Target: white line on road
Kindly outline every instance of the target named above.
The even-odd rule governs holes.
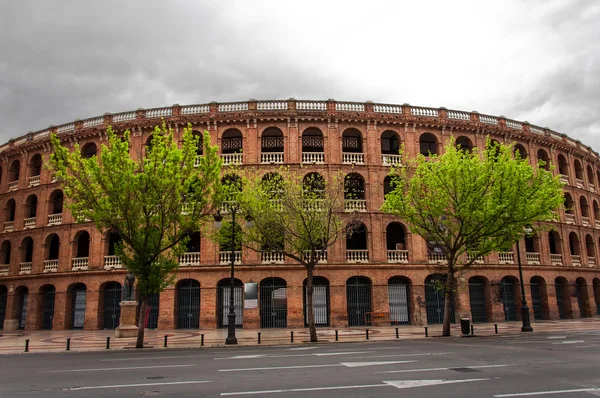
[[[74,391],[79,390],[102,389],[118,388],[139,387],[155,386],[172,385],[197,384],[206,383],[210,383],[210,381],[183,381],[179,382],[170,382],[152,383],[130,384],[115,385],[93,386],[89,386],[66,388],[62,390]]]
[[[556,343],[551,343],[555,345],[558,344],[574,344],[583,343],[586,341],[582,340],[571,340],[569,341],[564,341]]]
[[[297,365],[287,366],[267,367],[244,368],[226,369],[219,369],[218,372],[233,372],[252,371],[275,370],[296,369],[311,368],[334,367],[342,367],[340,366],[349,367],[378,366],[395,364],[406,363],[412,363],[417,361],[387,361],[385,362],[348,362],[336,364],[307,365]]]
[[[600,388],[585,388],[581,389],[563,390],[540,391],[536,392],[518,393],[502,394],[494,395],[494,397],[499,398],[510,397],[533,396],[543,395],[560,394],[568,393],[583,392],[596,392],[600,391]]]
[[[549,336],[551,337],[546,338],[550,340],[555,339],[564,339],[568,336]]]
[[[362,354],[371,352],[375,352],[373,351],[361,351],[357,352],[336,352],[316,353],[310,354],[308,355],[315,356],[332,356],[343,355]]]
[[[126,361],[147,360],[151,359],[153,360],[170,359],[193,358],[199,358],[199,355],[182,355],[178,356],[156,356],[140,357],[118,358],[105,359],[101,359],[100,362],[113,362]]]
[[[497,365],[484,365],[468,366],[470,365],[458,366],[447,367],[433,368],[411,369],[401,370],[388,371],[376,372],[377,373],[402,373],[417,372],[438,371],[455,369],[464,368],[495,368],[500,367],[515,366],[508,364],[499,364]]]
[[[363,354],[374,353],[377,351],[345,351],[341,352],[319,353],[293,354],[279,355],[272,355],[268,354],[251,356],[243,356],[246,358],[241,358],[240,356],[228,357],[217,357],[212,359],[217,360],[224,360],[247,359],[256,359],[279,358],[299,357],[320,356],[327,356],[344,355]]]
[[[294,351],[311,350],[319,348],[317,347],[297,347],[299,348],[295,348],[287,349],[290,351]]]
[[[80,369],[58,370],[46,371],[42,373],[61,373],[80,372],[103,371],[129,370],[147,369],[164,368],[175,368],[188,367],[192,367],[197,366],[194,364],[187,364],[183,365],[165,365],[149,366],[131,367],[109,368]]]
[[[417,354],[398,354],[382,355],[366,356],[362,356],[354,357],[354,359],[364,359],[375,358],[396,357],[406,357],[421,356],[425,356],[442,355],[451,354],[449,353],[421,353]]]

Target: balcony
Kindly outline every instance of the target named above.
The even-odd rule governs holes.
[[[1,265],[0,266],[0,276],[7,276],[9,272],[9,265],[7,264],[3,264]]]
[[[575,224],[575,215],[571,213],[565,213],[565,220],[567,224]]]
[[[390,263],[408,263],[408,250],[387,250],[387,262]]]
[[[589,257],[588,255],[587,260],[589,268],[590,267],[595,267],[596,265],[596,258],[594,257]]]
[[[550,254],[550,260],[552,265],[563,265],[563,259],[561,254]]]
[[[8,221],[4,222],[4,232],[13,232],[14,230],[14,221]]]
[[[117,269],[121,269],[122,267],[122,262],[119,256],[115,255],[106,255],[108,256],[104,256],[104,269],[108,270]]]
[[[591,226],[590,225],[590,218],[588,217],[582,216],[582,226],[587,227]]]
[[[18,189],[18,181],[12,181],[8,183],[8,192],[15,191]]]
[[[274,152],[270,153],[261,153],[261,163],[264,164],[283,164],[284,162],[284,153],[282,152]]]
[[[573,266],[581,266],[581,256],[579,255],[571,255],[571,261]]]
[[[36,217],[31,217],[29,218],[25,218],[24,221],[24,229],[31,229],[36,227]]]
[[[327,250],[316,250],[315,253],[315,257],[317,258],[317,262],[318,264],[327,263]],[[308,261],[310,256],[310,251],[306,251],[304,254],[304,258],[307,262]]]
[[[498,253],[499,259],[499,263],[502,264],[514,264],[514,253],[512,252],[500,252]]]
[[[324,164],[324,153],[322,152],[303,152],[302,155],[302,163],[305,164]]]
[[[324,199],[305,199],[303,204],[306,211],[311,211],[320,212],[325,210],[325,203]]]
[[[591,183],[589,183],[588,186],[589,191],[592,191],[590,192],[594,193],[596,192],[595,187],[595,185]]]
[[[368,250],[346,250],[346,259],[348,263],[366,263],[369,261]]]
[[[241,153],[232,153],[230,154],[221,154],[221,158],[224,166],[233,165],[238,165],[243,164],[243,154]]]
[[[559,178],[560,180],[563,184],[567,185],[569,184],[569,180],[568,176],[567,176],[563,174],[559,174]]]
[[[220,251],[219,254],[219,261],[220,265],[230,265],[232,260],[231,255],[231,251]],[[236,251],[233,253],[234,257],[234,264],[241,264],[242,251]]]
[[[362,153],[342,153],[343,157],[342,158],[343,164],[358,164],[363,165],[364,163],[364,154]]]
[[[382,165],[385,166],[401,166],[401,155],[395,154],[382,154]]]
[[[526,252],[526,260],[527,264],[532,265],[540,265],[540,254],[536,252]]]
[[[261,254],[261,263],[264,264],[283,264],[285,260],[285,256],[281,253],[272,251],[262,251]]]
[[[200,163],[200,160],[202,156],[201,155],[197,155],[195,159],[194,166],[195,168],[199,167]]]
[[[62,223],[62,213],[57,213],[59,214],[52,214],[48,215],[48,226],[57,225],[61,225]]]
[[[38,176],[33,176],[28,178],[29,183],[28,187],[40,186],[40,175],[36,175]]]
[[[200,264],[200,252],[187,252],[182,254],[179,258],[179,266],[199,266]]]
[[[484,263],[484,259],[483,256],[477,256],[474,261],[473,263],[478,264],[482,264]],[[473,259],[473,255],[471,254],[467,254],[467,260],[469,263]]]
[[[447,262],[446,256],[444,254],[434,253],[428,253],[428,263],[431,264],[446,264]]]
[[[57,272],[58,270],[58,266],[59,264],[58,259],[54,259],[52,260],[44,260],[44,268],[43,272]]]
[[[576,184],[577,188],[583,189],[584,187],[584,181],[582,179],[576,178]]]
[[[345,199],[344,203],[345,207],[345,212],[365,212],[367,211],[366,206],[366,200],[362,199]]]
[[[80,257],[78,258],[73,258],[72,261],[72,269],[73,271],[80,270],[86,270],[88,269],[89,257]]]
[[[32,262],[22,262],[24,263],[20,263],[20,269],[19,274],[30,274],[32,270]]]

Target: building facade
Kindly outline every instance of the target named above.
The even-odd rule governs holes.
[[[401,219],[380,212],[389,184],[389,166],[403,163],[397,149],[403,144],[408,157],[420,153],[440,153],[451,136],[463,147],[484,147],[487,137],[502,143],[516,142],[516,149],[535,166],[540,159],[554,166],[564,183],[565,209],[556,215],[552,231],[519,241],[521,259],[517,258],[517,248],[481,258],[455,282],[453,317],[470,316],[475,323],[520,320],[520,295],[517,262],[521,260],[528,303],[534,320],[589,317],[600,313],[600,157],[587,146],[549,129],[500,117],[440,108],[334,101],[254,101],[171,107],[110,114],[29,133],[0,146],[0,203],[3,207],[0,224],[0,326],[7,330],[109,329],[118,327],[122,284],[126,273],[113,249],[119,237],[96,229],[92,223],[75,219],[63,205],[64,195],[46,165],[52,151],[48,134],[56,132],[66,147],[78,143],[84,156],[93,156],[106,141],[106,129],[110,124],[118,133],[130,129],[133,156],[139,156],[153,129],[163,119],[179,138],[188,123],[199,132],[207,129],[225,164],[223,174],[231,164],[273,172],[283,164],[305,175],[344,173],[347,192],[346,211],[358,213],[364,227],[359,232],[339,241],[325,253],[315,271],[315,313],[317,325],[334,327],[359,326],[377,321],[386,324],[437,324],[443,319],[443,298],[435,286],[444,273],[443,258],[419,236],[411,234]],[[194,235],[180,261],[176,284],[152,298],[146,326],[160,329],[225,327],[227,322],[230,252],[199,233]],[[299,327],[305,326],[305,268],[269,252],[235,251],[237,326],[245,328]],[[244,303],[244,283],[257,283],[258,301]]]

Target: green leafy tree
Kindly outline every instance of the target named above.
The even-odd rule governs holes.
[[[443,336],[450,336],[452,285],[455,275],[470,267],[477,258],[495,251],[504,251],[524,236],[526,226],[537,224],[539,229],[545,226],[539,222],[551,221],[563,202],[562,185],[558,177],[540,167],[533,167],[517,153],[513,155],[513,145],[493,144],[488,140],[485,150],[475,148],[471,151],[458,148],[453,139],[445,146],[443,155],[418,156],[412,159],[405,159],[406,166],[391,170],[393,191],[386,195],[382,210],[398,216],[407,222],[412,232],[421,236],[428,242],[432,242],[445,257],[447,274],[443,288],[445,300],[444,305]]]
[[[136,277],[139,307],[138,330],[136,348],[143,348],[145,314],[150,294],[159,293],[173,283],[178,265],[178,257],[185,249],[189,234],[200,229],[205,220],[212,216],[214,201],[218,199],[219,178],[221,163],[216,147],[210,145],[208,131],[201,137],[194,136],[189,125],[184,130],[180,149],[171,129],[164,124],[153,131],[151,145],[135,158],[131,156],[130,134],[127,130],[122,137],[117,136],[110,126],[107,130],[108,145],[102,145],[99,157],[83,157],[77,143],[71,152],[62,145],[58,136],[52,135],[51,140],[55,151],[50,160],[50,167],[61,183],[68,201],[67,206],[77,218],[91,220],[99,230],[109,230],[119,235],[121,242],[115,249],[126,269]],[[197,156],[198,145],[202,145],[203,155]]]

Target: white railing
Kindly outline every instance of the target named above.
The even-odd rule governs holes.
[[[569,184],[569,180],[568,176],[567,176],[563,174],[559,174],[559,179],[563,184],[567,185]]]
[[[4,276],[8,275],[9,271],[9,265],[7,264],[4,264],[0,265],[0,275]]]
[[[323,101],[298,101],[296,104],[296,109],[299,110],[307,110],[322,111],[326,111],[327,109],[327,103]]]
[[[401,155],[391,154],[382,154],[382,165],[385,166],[389,166],[391,165],[396,166],[401,166]]]
[[[346,212],[365,212],[367,211],[366,206],[366,200],[362,199],[345,199],[344,203]]]
[[[18,181],[12,181],[8,183],[8,191],[14,191],[18,189]]]
[[[179,258],[179,266],[199,266],[200,264],[200,252],[187,252],[182,254]]]
[[[57,134],[59,134],[74,131],[75,129],[75,125],[74,123],[70,123],[70,124],[63,125],[58,127],[57,130]]]
[[[343,153],[343,163],[346,164],[364,164],[364,154],[362,153]]]
[[[583,189],[584,187],[584,181],[582,179],[576,178],[576,184],[577,188]]]
[[[106,255],[108,256],[104,256],[104,269],[121,269],[122,267],[122,262],[119,256],[115,255]]]
[[[262,251],[261,254],[261,262],[264,264],[283,264],[285,259],[285,257],[282,253],[271,251]]]
[[[29,182],[29,187],[31,187],[40,185],[40,175],[36,175],[38,176],[32,176],[28,178]]]
[[[220,265],[227,265],[231,264],[231,251],[220,251],[219,254],[219,261]],[[234,254],[234,264],[241,264],[242,251],[235,251]]]
[[[80,257],[78,258],[73,258],[72,261],[72,270],[86,270],[88,269],[89,257]]]
[[[14,221],[8,221],[4,222],[4,232],[10,232],[14,231]]]
[[[58,270],[58,266],[59,264],[58,259],[54,259],[52,260],[44,260],[44,268],[43,272],[57,272]]]
[[[209,105],[194,105],[192,106],[185,106],[181,108],[181,115],[194,114],[207,113],[211,110]]]
[[[600,220],[595,220],[595,228],[600,229]]]
[[[595,187],[595,185],[591,183],[588,183],[588,189],[593,193],[595,193],[596,192]]]
[[[282,152],[275,152],[271,153],[261,153],[261,163],[266,164],[280,164],[284,163],[284,153]]]
[[[475,259],[474,263],[478,264],[482,264],[484,263],[484,259],[483,256],[478,256]],[[468,253],[467,256],[467,260],[469,263],[473,259],[473,255]]]
[[[244,102],[240,103],[227,103],[219,104],[218,108],[219,112],[228,112],[247,111],[248,109],[248,104],[247,102]]]
[[[402,107],[399,105],[391,105],[375,104],[374,107],[374,112],[381,113],[397,114],[401,114],[402,112]]]
[[[411,115],[417,116],[438,117],[438,109],[421,107],[410,107]]]
[[[579,255],[571,255],[571,261],[574,266],[581,266],[581,256]]]
[[[310,211],[315,211],[319,212],[320,211],[324,211],[325,206],[325,202],[324,199],[305,199],[304,202],[304,206],[305,210]]]
[[[32,262],[22,262],[24,263],[20,263],[20,269],[19,274],[27,274],[31,273],[32,269]]]
[[[200,163],[200,159],[202,158],[202,155],[197,155],[194,162],[194,167],[199,167]]]
[[[512,252],[500,252],[498,253],[499,259],[499,263],[502,264],[514,264],[514,253]]]
[[[506,120],[506,126],[513,129],[522,130],[522,124],[519,122],[511,120]]]
[[[132,120],[136,120],[137,116],[135,111],[131,112],[127,112],[121,113],[114,115],[112,119],[113,123],[126,121]]]
[[[286,101],[261,101],[257,103],[257,110],[261,111],[270,110],[287,110],[288,108],[288,102]]]
[[[168,117],[172,115],[172,108],[169,107],[167,108],[151,109],[146,111],[146,118],[155,118]]]
[[[408,263],[408,250],[387,250],[387,261],[390,263]]]
[[[526,258],[527,264],[535,265],[539,265],[540,263],[540,254],[536,252],[526,252]]]
[[[348,111],[363,112],[365,111],[365,107],[363,103],[340,102],[336,102],[336,111]]]
[[[324,153],[322,152],[303,152],[302,155],[302,163],[309,164],[323,164],[324,162]]]
[[[369,261],[368,250],[346,250],[346,258],[347,262],[352,263],[365,263]]]
[[[228,166],[226,165],[242,164],[243,162],[243,154],[241,153],[234,153],[232,154],[221,154],[221,158],[223,162],[223,165]]]
[[[327,250],[316,250],[315,252],[315,256],[317,259],[317,263],[326,263],[327,261]],[[306,261],[310,260],[310,251],[305,251],[304,256],[304,257]]]
[[[49,136],[50,132],[49,130],[45,130],[34,134],[34,140],[37,140],[45,138]]]
[[[236,207],[237,207],[238,210],[242,210],[239,207],[239,206],[235,200],[230,200],[226,201],[223,201],[220,205],[220,212],[223,214],[229,214],[231,208]]]
[[[450,119],[466,120],[470,120],[470,114],[466,112],[460,111],[447,110],[447,117]]]
[[[544,130],[542,128],[532,125],[530,125],[529,128],[530,131],[534,133],[542,135],[544,134]]]
[[[552,265],[563,265],[563,261],[562,256],[561,254],[550,254],[550,260]]]
[[[434,253],[428,253],[428,262],[431,264],[443,264],[447,263],[447,260],[445,255],[444,254]]]
[[[103,124],[104,120],[104,117],[95,117],[97,118],[89,119],[85,120],[83,123],[83,127],[85,128],[94,127]]]
[[[597,258],[588,256],[587,258],[588,266],[593,267],[597,266],[596,265],[596,259]]]
[[[485,115],[479,115],[479,121],[482,123],[496,125],[498,125],[498,118],[496,117]]]
[[[585,227],[589,227],[590,225],[590,218],[588,217],[582,216],[582,225]]]
[[[570,213],[565,213],[565,220],[567,224],[575,224],[575,215]]]
[[[59,214],[52,214],[48,215],[48,226],[54,225],[58,225],[62,224],[62,213],[57,213]]]

